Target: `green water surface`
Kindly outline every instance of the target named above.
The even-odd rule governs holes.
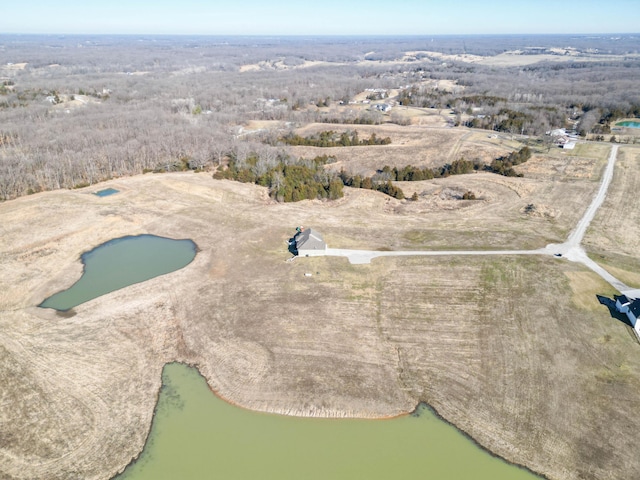
[[[192,240],[177,240],[151,235],[140,235],[123,237],[111,240],[80,256],[85,268],[80,279],[68,289],[55,294],[45,300],[38,306],[64,311],[90,300],[119,289],[183,268],[195,258],[196,246]]]
[[[640,122],[632,121],[626,121],[617,123],[616,122],[616,126],[620,126],[630,128],[640,128]]]
[[[112,188],[106,188],[108,189],[99,190],[93,194],[99,197],[104,197],[113,195],[118,193],[120,192],[116,189]]]
[[[234,480],[270,479],[287,480],[358,480],[419,479],[532,480],[538,477],[520,468],[510,465],[482,450],[453,427],[438,418],[427,407],[419,407],[416,416],[407,416],[388,420],[337,420],[298,418],[252,412],[231,405],[216,397],[196,370],[181,364],[168,364],[163,371],[163,383],[152,428],[144,450],[139,459],[118,476],[116,480],[178,480],[215,479]]]

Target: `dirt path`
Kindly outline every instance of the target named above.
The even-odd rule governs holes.
[[[597,211],[604,201],[607,191],[612,180],[619,146],[613,145],[609,156],[607,165],[605,169],[600,187],[591,204],[578,224],[565,243],[572,246],[579,246],[582,242],[586,231],[593,219]]]
[[[473,133],[472,131],[466,133],[456,141],[448,156],[448,162],[451,163],[456,160],[461,149],[463,142],[469,138]]]

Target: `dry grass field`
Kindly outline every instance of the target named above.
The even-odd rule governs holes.
[[[196,365],[219,396],[246,408],[295,415],[338,417],[385,417],[407,413],[423,400],[493,453],[554,479],[639,478],[640,465],[634,452],[640,421],[628,412],[640,399],[640,346],[627,327],[596,302],[596,294],[613,296],[612,288],[582,266],[549,257],[507,258],[427,257],[375,259],[371,265],[350,265],[344,257],[300,258],[288,263],[287,242],[299,224],[319,229],[330,247],[381,249],[535,248],[565,240],[597,189],[608,150],[594,144],[571,156],[558,151],[537,155],[521,167],[524,179],[481,173],[400,185],[408,195],[418,191],[419,201],[399,201],[372,191],[347,189],[344,199],[275,204],[262,187],[212,179],[209,174],[177,173],[116,179],[100,186],[118,188],[119,194],[102,198],[91,195],[97,188],[41,193],[0,204],[0,405],[0,478],[108,479],[141,451],[151,421],[163,364],[176,360]],[[80,254],[115,237],[142,233],[194,240],[200,249],[194,261],[182,270],[108,294],[81,305],[65,315],[36,307],[44,298],[72,284],[81,274]],[[483,144],[488,156],[511,149],[457,129],[435,131],[385,126],[375,132],[392,136],[394,143],[386,147],[335,149],[343,166],[362,172],[417,156],[415,165],[433,165],[452,152],[476,151]],[[624,148],[612,191],[587,238],[588,248],[623,271],[625,258],[634,261],[637,221],[626,229],[622,221],[638,214],[620,209],[626,196],[637,191],[637,151]],[[457,197],[462,191],[473,190],[479,199],[465,202]],[[304,131],[327,129],[317,124]],[[370,127],[357,127],[363,137]]]
[[[489,134],[465,129],[432,127],[425,125],[402,126],[393,124],[386,124],[373,126],[365,125],[346,125],[313,123],[295,130],[297,134],[305,137],[331,130],[338,132],[357,131],[360,139],[368,138],[374,132],[378,138],[390,137],[392,144],[372,147],[334,147],[328,148],[300,146],[287,148],[293,156],[311,158],[320,155],[334,155],[338,161],[330,167],[338,170],[342,168],[353,174],[371,175],[386,165],[399,168],[408,165],[423,167],[439,167],[446,163],[450,163],[463,157],[468,160],[479,160],[489,163],[493,159],[511,152],[521,145],[516,141],[512,141],[505,138],[489,138]]]
[[[585,238],[585,244],[592,253],[595,260],[608,267],[615,267],[627,272],[621,274],[629,279],[629,284],[640,287],[639,279],[632,277],[640,272],[640,259],[638,255],[640,248],[640,213],[637,207],[637,193],[640,188],[640,177],[637,173],[640,162],[640,147],[621,147],[613,180],[603,207],[594,220],[592,227]]]

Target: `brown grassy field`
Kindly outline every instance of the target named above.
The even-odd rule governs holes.
[[[357,131],[360,139],[368,138],[374,132],[378,138],[390,137],[392,144],[372,147],[336,147],[326,148],[301,146],[297,147],[288,147],[288,151],[294,156],[312,158],[318,155],[334,155],[339,162],[332,165],[333,170],[343,168],[353,174],[371,175],[384,166],[401,167],[408,165],[423,167],[436,167],[464,158],[468,160],[478,160],[489,163],[493,159],[506,154],[522,145],[518,142],[500,138],[493,139],[487,134],[466,129],[450,128],[436,128],[423,125],[403,126],[392,124],[386,124],[373,126],[360,125],[319,124],[313,123],[295,131],[300,136],[309,136],[331,130],[338,132]]]
[[[640,162],[640,147],[621,147],[619,154],[614,177],[603,207],[594,220],[592,227],[585,238],[585,244],[592,253],[595,260],[606,266],[616,267],[633,275],[640,271],[640,259],[638,255],[640,248],[640,213],[636,206],[637,193],[640,186],[640,178],[637,173]],[[638,279],[629,278],[631,284],[640,288]]]
[[[522,167],[525,178],[508,178],[482,173],[401,185],[406,193],[419,192],[419,201],[399,201],[372,191],[346,189],[345,197],[335,202],[305,201],[293,204],[275,204],[261,187],[212,179],[208,174],[178,173],[117,179],[100,186],[120,189],[117,195],[99,198],[91,194],[97,188],[41,193],[0,204],[0,354],[4,368],[0,372],[0,478],[108,479],[140,452],[150,424],[164,363],[176,360],[196,365],[221,397],[246,408],[295,415],[362,417],[385,417],[410,412],[420,400],[428,402],[444,417],[496,454],[555,479],[638,478],[640,469],[634,449],[640,424],[628,409],[640,400],[640,347],[628,328],[596,302],[595,295],[613,295],[612,288],[578,264],[547,258],[379,258],[370,265],[350,265],[345,258],[301,258],[288,263],[287,243],[297,225],[317,227],[332,248],[532,248],[564,240],[595,192],[608,150],[595,146],[573,156],[558,152],[539,154]],[[76,307],[65,317],[37,306],[44,298],[72,284],[81,275],[80,254],[112,238],[141,233],[193,239],[200,248],[195,260],[182,270],[108,294]],[[619,207],[626,195],[637,190],[636,151],[624,149],[612,192],[587,239],[590,250],[608,255],[620,239],[617,255],[634,260],[635,226],[625,238]],[[458,130],[435,132],[427,141],[409,127],[402,135],[391,126],[377,131],[396,135],[397,144],[386,148],[425,150],[422,142],[433,141],[435,147],[460,140],[460,152],[469,147]],[[358,169],[375,168],[378,146],[341,159]],[[455,196],[470,188],[481,199],[463,202]],[[424,165],[435,160],[437,153],[425,153]],[[471,134],[467,141],[485,142]]]

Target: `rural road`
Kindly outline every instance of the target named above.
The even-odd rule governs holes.
[[[619,146],[613,144],[599,189],[595,197],[576,227],[571,233],[567,241],[561,244],[553,244],[547,245],[546,249],[552,254],[556,255],[560,254],[566,259],[583,264],[599,275],[612,286],[623,293],[627,292],[629,296],[635,297],[640,296],[640,291],[635,291],[612,275],[590,258],[581,246],[582,241],[588,227],[595,216],[598,209],[603,203],[609,186],[613,178],[614,169]]]
[[[575,262],[581,263],[596,273],[620,292],[625,294],[631,298],[640,298],[640,290],[634,290],[616,278],[595,262],[591,260],[581,246],[582,241],[587,229],[594,217],[598,209],[604,201],[608,188],[612,180],[619,146],[613,144],[599,189],[585,213],[569,236],[566,242],[559,244],[550,244],[543,248],[535,250],[512,250],[426,251],[422,250],[416,251],[375,251],[326,248],[325,256],[338,256],[347,257],[352,264],[369,264],[373,258],[393,256],[432,256],[479,255],[549,255],[560,259],[563,258]]]
[[[551,253],[545,249],[531,250],[476,250],[462,251],[458,250],[450,251],[424,251],[379,251],[339,249],[327,248],[325,256],[342,256],[347,257],[352,264],[365,264],[370,263],[373,258],[388,256],[440,256],[463,255],[526,255],[537,254],[548,255]]]

